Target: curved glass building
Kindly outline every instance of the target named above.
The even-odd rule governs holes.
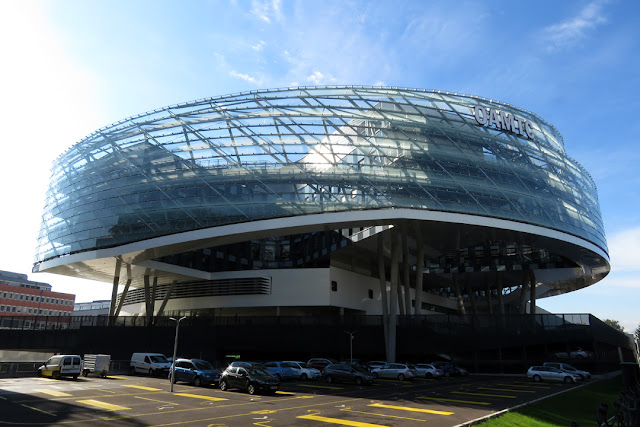
[[[535,299],[575,290],[601,280],[610,270],[605,236],[595,184],[586,170],[566,153],[561,135],[552,125],[529,111],[504,103],[470,95],[428,90],[351,86],[333,86],[263,90],[198,100],[139,114],[93,132],[60,156],[54,163],[38,243],[34,269],[114,283],[111,314],[209,313],[220,314],[278,314],[353,313],[386,315],[437,312],[523,312],[535,306]]]

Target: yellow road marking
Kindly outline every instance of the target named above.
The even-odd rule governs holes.
[[[386,414],[373,413],[371,412],[357,411],[349,409],[341,409],[341,411],[358,413],[367,415],[371,415],[378,416],[386,418],[395,418],[414,421],[426,422],[426,420],[406,417],[397,416]]]
[[[490,405],[490,403],[488,402],[484,402],[468,401],[452,399],[443,398],[429,397],[418,396],[417,398],[422,399],[434,400],[439,401],[455,402],[460,403],[474,404],[485,405]]]
[[[162,391],[162,389],[155,388],[143,386],[133,385],[123,385],[123,387],[135,388],[138,389],[152,391]]]
[[[92,406],[98,407],[102,409],[115,411],[116,410],[128,410],[132,408],[130,408],[108,403],[99,401],[97,400],[90,399],[86,400],[78,400],[77,402]]]
[[[492,397],[511,398],[515,398],[518,396],[503,395],[487,394],[483,393],[467,392],[451,391],[453,392],[450,393],[455,394],[475,395],[482,396]]]
[[[535,393],[535,391],[527,390],[522,390],[506,389],[500,388],[482,387],[478,387],[478,389],[483,390],[505,391],[513,392],[526,393]]]
[[[179,405],[173,402],[168,402],[155,399],[152,399],[138,396],[134,396],[135,398],[140,399],[157,402],[169,405],[172,405],[179,406]]]
[[[39,409],[28,405],[22,404],[20,405],[30,409],[41,412],[48,415],[52,416],[56,416],[58,415]]]
[[[315,415],[303,415],[296,418],[303,419],[314,420],[319,421],[336,424],[349,426],[356,427],[385,427],[384,425],[367,423],[340,419],[334,418],[323,417]]]
[[[327,386],[313,385],[301,384],[298,386],[306,387],[317,388],[321,388],[335,390],[341,390],[345,387],[335,387]]]
[[[124,380],[129,378],[119,376],[115,376],[109,375],[105,378],[111,379]]]
[[[57,382],[59,381],[57,380],[55,380],[51,378],[37,377],[35,378],[42,381]]]
[[[276,391],[276,394],[285,395],[295,395],[295,393],[290,392]]]
[[[451,412],[441,411],[418,408],[405,407],[401,406],[397,406],[381,404],[371,404],[367,406],[385,408],[409,411],[427,413],[439,415],[451,415],[455,413]]]
[[[175,393],[175,395],[176,395],[195,398],[213,401],[220,401],[229,400],[226,398],[220,398],[195,394],[185,393]]]
[[[62,397],[71,396],[71,394],[58,391],[54,390],[44,389],[34,389],[34,391],[51,395],[52,396],[58,397]]]

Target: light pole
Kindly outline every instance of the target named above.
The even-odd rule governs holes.
[[[356,331],[351,332],[347,331],[343,331],[350,336],[350,362],[352,365],[353,361],[353,350],[352,352],[353,344],[354,334],[358,332]]]
[[[172,366],[170,382],[170,392],[173,392],[174,379],[175,375],[175,363],[177,351],[178,339],[179,328],[180,322],[186,318],[188,316],[184,316],[179,319],[176,319],[172,317],[170,317],[171,320],[176,321],[176,327],[174,343],[174,349],[172,362]]]

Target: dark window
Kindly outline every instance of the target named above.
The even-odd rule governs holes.
[[[336,281],[332,281],[331,284],[331,290],[335,292],[336,291],[338,286]]]
[[[369,299],[373,299],[373,290],[371,289],[368,290],[368,295]]]

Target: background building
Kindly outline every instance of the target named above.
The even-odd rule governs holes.
[[[105,316],[109,314],[110,300],[97,300],[90,302],[74,303],[73,314],[75,316]]]
[[[16,317],[25,316],[30,317],[25,327],[45,328],[47,324],[64,325],[68,324],[66,317],[70,316],[73,310],[75,295],[57,292],[53,292],[49,284],[27,280],[27,275],[5,271],[0,271],[0,326],[5,327]]]
[[[565,152],[562,137],[552,125],[531,112],[504,103],[463,94],[408,89],[346,86],[267,90],[210,98],[154,110],[102,128],[77,143],[55,161],[44,212],[34,270],[112,282],[111,315],[141,315],[149,319],[164,314],[235,316],[300,316],[383,315],[387,349],[394,349],[397,316],[449,313],[522,314],[540,298],[576,290],[600,281],[610,270],[596,187],[586,170]]]

